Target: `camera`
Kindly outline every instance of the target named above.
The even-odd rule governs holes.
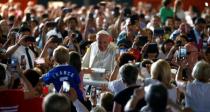
[[[178,58],[181,59],[185,58],[187,55],[187,49],[184,47],[180,47],[178,51]]]

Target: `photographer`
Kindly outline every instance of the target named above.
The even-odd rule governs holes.
[[[53,26],[51,27],[54,27],[52,30],[48,31],[46,35],[47,39],[52,35],[54,35],[59,36],[57,37],[63,40],[68,34],[68,33],[65,29],[64,17],[67,16],[65,15],[71,12],[71,9],[67,8],[63,8],[61,14],[61,16],[56,18],[55,21],[56,22],[53,22],[49,23]]]
[[[20,63],[22,58],[20,57],[24,56],[26,59],[26,69],[32,69],[34,67],[34,63],[35,55],[33,51],[28,47],[35,42],[35,41],[34,37],[30,36],[29,37],[30,33],[31,33],[29,28],[26,28],[22,27],[19,32],[20,32],[20,34],[18,42],[14,45],[9,47],[6,52],[6,56],[18,59],[19,64]]]

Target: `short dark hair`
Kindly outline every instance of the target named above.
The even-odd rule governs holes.
[[[27,32],[31,32],[30,28],[26,27],[22,27],[19,29],[19,33]]]
[[[69,54],[69,65],[71,65],[76,68],[79,73],[81,70],[81,58],[79,54],[80,53],[74,52],[76,51],[71,51]]]
[[[163,0],[162,4],[163,2],[163,6],[166,6],[172,2],[172,0]]]
[[[1,70],[0,75],[0,86],[3,85],[4,85],[4,81],[6,77],[6,71],[3,65],[0,64],[0,72]]]
[[[165,88],[162,84],[158,83],[159,84],[152,84],[148,86],[148,91],[145,91],[145,99],[147,103],[151,109],[156,111],[157,112],[164,112],[166,108],[167,103],[168,95],[166,87]]]
[[[129,62],[130,61],[131,61],[135,60],[135,56],[129,53],[124,53],[122,54],[121,54],[118,60],[119,62],[119,67],[120,67],[125,64]]]
[[[71,104],[67,97],[63,95],[61,95],[57,93],[51,93],[49,94],[45,97],[42,105],[43,109],[44,112],[70,112],[71,110]]]
[[[62,39],[60,38],[56,35],[50,35],[49,39],[52,38],[52,43],[58,43],[58,44],[62,43]]]
[[[126,83],[128,85],[135,84],[138,76],[138,71],[137,67],[133,66],[135,65],[128,64],[123,65],[120,69],[119,72],[124,83]]]
[[[168,39],[164,41],[161,47],[162,52],[165,53],[166,53],[165,48],[164,46],[169,43],[175,44],[174,43],[174,41],[170,39]]]
[[[75,21],[76,24],[78,24],[78,21],[76,17],[70,17],[66,20],[68,21],[66,22]]]
[[[148,58],[148,53],[157,53],[156,57],[156,59],[159,54],[159,49],[156,43],[151,43],[149,44],[148,45],[148,46],[143,54],[143,58],[147,58],[146,59]]]
[[[23,75],[25,76],[27,80],[31,83],[32,87],[34,87],[38,84],[40,76],[38,73],[37,71],[36,73],[36,71],[32,69],[27,69],[29,70],[24,71]]]
[[[194,24],[206,24],[206,23],[205,19],[199,17],[199,18],[196,19]]]

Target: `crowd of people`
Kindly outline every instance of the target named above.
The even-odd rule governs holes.
[[[208,112],[210,109],[210,48],[210,8],[208,5],[203,11],[199,11],[195,6],[191,6],[188,11],[183,10],[183,4],[182,0],[163,0],[160,9],[155,9],[148,3],[139,2],[138,6],[129,6],[125,4],[118,4],[111,1],[103,1],[97,4],[88,6],[81,6],[68,2],[61,7],[48,7],[29,1],[25,10],[21,10],[21,3],[10,0],[4,4],[0,4],[0,107],[0,112],[65,112],[69,111],[74,112],[134,112]],[[83,79],[88,76],[92,82],[107,82],[99,85],[87,85]]]

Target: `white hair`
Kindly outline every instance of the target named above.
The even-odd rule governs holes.
[[[101,35],[107,35],[107,37],[110,37],[111,36],[108,32],[104,30],[100,30],[96,35],[96,40],[98,40],[100,34]]]
[[[194,67],[192,72],[192,76],[196,79],[200,81],[208,81],[210,77],[210,65],[205,61],[200,61],[196,63]]]

